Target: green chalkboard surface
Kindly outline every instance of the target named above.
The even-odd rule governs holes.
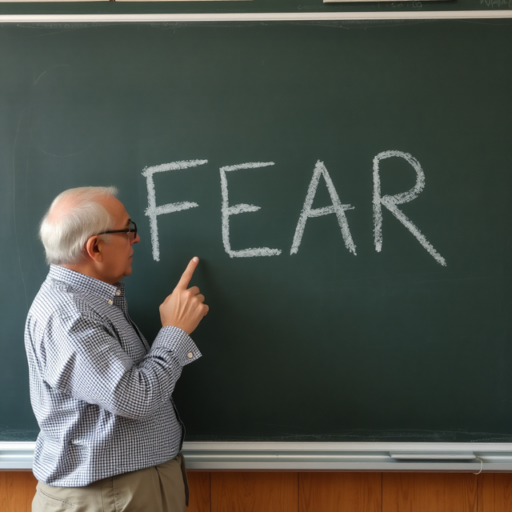
[[[27,310],[47,272],[42,248],[37,239],[38,223],[53,198],[66,187],[115,184],[143,239],[135,249],[134,272],[126,281],[131,316],[150,340],[159,329],[158,305],[172,289],[189,259],[196,254],[202,259],[194,280],[204,293],[211,311],[193,336],[204,356],[185,370],[174,394],[190,440],[459,441],[512,442],[512,244],[512,114],[511,21],[481,21],[291,23],[0,25],[0,440],[32,440],[38,433],[29,400],[23,329]]]

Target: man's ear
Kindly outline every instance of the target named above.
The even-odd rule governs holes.
[[[91,236],[87,241],[85,245],[85,251],[87,255],[92,259],[97,262],[102,262],[102,249],[103,241],[97,236]]]

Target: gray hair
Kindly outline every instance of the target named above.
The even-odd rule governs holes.
[[[118,190],[114,187],[79,187],[64,191],[55,198],[46,214],[41,221],[39,236],[44,246],[46,254],[46,260],[48,264],[71,264],[79,262],[83,256],[85,244],[88,238],[98,233],[112,229],[114,220],[104,207],[97,202],[98,198],[105,195],[116,196]],[[72,200],[73,204],[71,208],[67,209],[65,215],[59,217],[52,215],[53,209],[64,199]]]

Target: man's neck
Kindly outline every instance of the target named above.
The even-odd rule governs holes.
[[[76,272],[109,284],[113,285],[119,281],[111,282],[108,280],[101,274],[98,271],[95,267],[86,263],[79,263],[75,264],[61,264],[60,266]]]

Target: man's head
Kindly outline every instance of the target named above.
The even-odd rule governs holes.
[[[40,236],[46,251],[46,256],[48,264],[57,264],[112,284],[130,274],[133,249],[132,245],[141,239],[130,232],[120,232],[112,234],[99,234],[108,231],[124,230],[129,227],[130,218],[123,205],[115,196],[118,191],[113,187],[83,187],[64,191],[55,199],[41,223]]]

